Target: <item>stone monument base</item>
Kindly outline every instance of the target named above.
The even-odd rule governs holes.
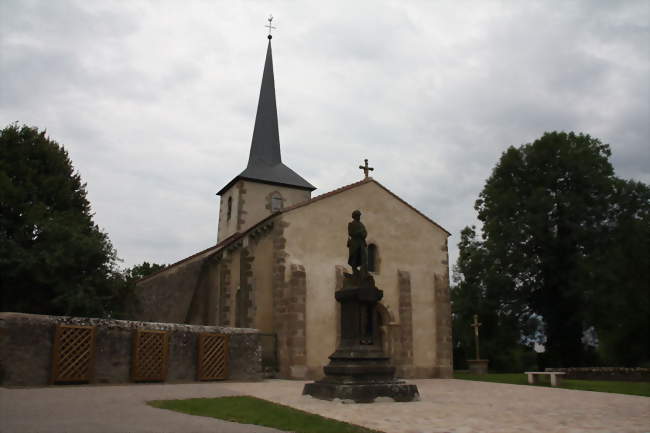
[[[365,276],[344,274],[343,288],[335,293],[335,298],[341,305],[341,340],[337,349],[329,358],[331,362],[323,368],[325,377],[315,382],[306,384],[303,390],[303,395],[310,395],[316,398],[327,400],[337,399],[359,403],[370,403],[385,398],[400,402],[419,401],[419,394],[416,386],[394,378],[395,367],[390,364],[390,358],[383,352],[379,334],[377,303],[383,296],[383,292],[375,287],[373,276]]]
[[[370,403],[374,402],[379,398],[389,398],[394,401],[401,402],[420,401],[419,394],[416,385],[408,384],[403,381],[399,380],[388,381],[383,383],[363,383],[352,381],[349,383],[341,383],[329,382],[326,379],[306,384],[303,390],[303,395],[310,395],[316,398],[327,400],[340,399],[344,401],[349,400],[359,403]]]
[[[477,360],[468,360],[469,368],[470,373],[475,374],[487,374],[488,372],[488,366],[489,360],[484,359],[481,359]]]

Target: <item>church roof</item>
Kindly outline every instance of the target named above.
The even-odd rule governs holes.
[[[374,183],[391,195],[396,199],[401,202],[424,218],[429,222],[444,231],[447,235],[451,236],[451,233],[404,200],[377,181],[371,177],[368,177],[358,182],[347,185],[307,200],[281,210],[279,213],[285,213],[295,209],[309,205],[315,202],[368,183]]]
[[[291,169],[282,163],[281,155],[273,69],[271,39],[269,34],[269,39],[262,81],[247,168],[239,174],[216,194],[221,195],[239,179],[246,179],[266,183],[290,186],[311,191],[316,188]]]

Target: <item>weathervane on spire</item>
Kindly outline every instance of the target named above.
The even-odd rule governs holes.
[[[276,29],[276,27],[272,25],[272,20],[275,18],[270,14],[267,20],[268,22],[268,24],[264,26],[267,27],[269,32],[268,35],[268,39],[271,39],[272,37],[271,33],[273,29]]]

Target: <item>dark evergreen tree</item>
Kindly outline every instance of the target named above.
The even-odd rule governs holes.
[[[64,148],[35,128],[13,124],[0,131],[0,290],[2,294],[2,311],[15,311],[32,313],[95,316],[111,315],[114,308],[116,288],[124,282],[115,270],[116,254],[107,235],[93,222],[90,204],[86,197],[86,188],[79,174],[75,172],[67,153]]]

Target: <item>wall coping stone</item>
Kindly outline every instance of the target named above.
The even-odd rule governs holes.
[[[228,336],[228,366],[226,380],[255,381],[262,380],[262,357],[259,331],[255,329],[137,321],[63,316],[55,316],[8,312],[0,312],[0,386],[46,386],[52,383],[52,365],[54,337],[57,325],[94,326],[96,331],[92,370],[86,383],[99,384],[133,382],[132,363],[133,359],[132,346],[135,330],[169,332],[166,373],[164,381],[170,383],[198,381],[198,343],[200,333],[216,333]]]
[[[8,320],[12,320],[36,323],[50,323],[83,326],[100,326],[106,328],[128,328],[133,329],[146,328],[151,330],[172,331],[199,332],[206,332],[226,334],[252,334],[259,333],[258,329],[248,328],[238,328],[218,326],[196,325],[171,323],[157,322],[151,322],[96,318],[43,315],[12,312],[0,312],[0,321]]]

